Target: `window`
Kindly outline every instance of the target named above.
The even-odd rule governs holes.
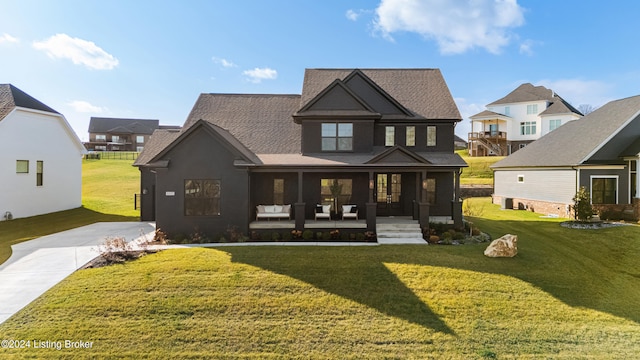
[[[331,205],[334,211],[336,206],[341,210],[341,205],[350,203],[352,194],[352,179],[321,179],[321,203],[327,205]]]
[[[321,129],[322,142],[321,147],[322,151],[351,151],[353,148],[353,123],[323,123]]]
[[[517,182],[520,183],[524,183],[524,175],[517,175]]]
[[[142,146],[137,146],[136,148],[136,152],[142,152],[144,147]]]
[[[407,126],[406,129],[406,146],[415,146],[415,126]]]
[[[436,179],[434,178],[428,178],[426,179],[427,183],[427,190],[426,188],[427,196],[427,202],[430,204],[436,204],[436,199],[437,201],[436,194],[437,194],[436,187]]]
[[[519,145],[519,149],[521,149],[525,148],[527,144],[522,143],[520,144]]]
[[[510,115],[510,108],[509,106],[505,106],[505,110],[504,114],[508,116]]]
[[[106,135],[102,134],[98,134],[96,135],[95,136],[95,140],[98,141],[106,141]]]
[[[144,142],[144,136],[140,135],[137,135],[136,138],[136,143],[141,144],[145,143]]]
[[[273,186],[273,204],[284,204],[284,179],[274,179]]]
[[[207,216],[220,215],[220,206],[221,184],[220,180],[185,180],[185,188],[184,211],[185,216]]]
[[[436,146],[436,138],[437,140],[436,131],[436,126],[427,126],[427,146]]]
[[[496,124],[490,124],[489,126],[490,136],[493,137],[497,137],[498,135],[498,125]]]
[[[617,204],[617,177],[591,177],[591,200],[592,204]]]
[[[16,163],[16,173],[28,173],[29,171],[29,161],[27,160],[17,160]]]
[[[115,142],[116,143],[120,141],[120,137],[117,135],[112,135],[112,142]]]
[[[550,120],[549,125],[549,131],[552,131],[556,129],[561,126],[561,120],[559,119],[553,119],[555,120]]]
[[[536,129],[536,122],[521,122],[520,125],[520,134],[523,135],[535,135],[537,130]]]
[[[36,183],[37,186],[42,186],[43,184],[43,161],[37,161]]]
[[[537,104],[533,104],[531,105],[527,105],[527,114],[530,115],[537,115],[538,113],[538,106]]]
[[[385,146],[391,146],[395,145],[395,127],[393,126],[386,126],[385,129]]]
[[[630,175],[631,197],[632,199],[637,197],[638,180],[637,175],[637,160],[631,160],[630,163]]]
[[[104,145],[96,145],[95,148],[96,151],[106,151],[107,149],[108,148]]]

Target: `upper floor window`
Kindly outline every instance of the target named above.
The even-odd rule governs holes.
[[[95,136],[95,140],[98,141],[106,141],[106,135],[104,134],[96,134]]]
[[[536,122],[521,122],[520,125],[520,135],[535,135],[536,133]]]
[[[16,163],[16,173],[29,173],[29,160],[17,160]]]
[[[561,126],[561,121],[560,119],[556,119],[554,120],[550,120],[549,127],[549,131],[552,131],[556,129]]]
[[[385,146],[394,146],[395,144],[395,127],[393,126],[386,126],[385,129]]]
[[[321,129],[322,143],[321,145],[322,151],[351,151],[353,148],[353,123],[323,123]]]
[[[510,106],[505,106],[504,114],[508,116],[510,115]]]
[[[437,137],[436,132],[436,126],[427,126],[427,146],[436,146],[436,141]]]
[[[530,115],[532,114],[537,115],[538,113],[538,105],[536,104],[530,104],[532,105],[527,105],[527,114]]]
[[[120,141],[120,137],[117,135],[112,135],[112,142],[116,142],[116,143]]]
[[[43,186],[43,161],[39,161],[41,160],[37,161],[36,184],[38,186]]]
[[[406,146],[415,146],[415,126],[407,126],[406,129]]]
[[[140,135],[136,136],[136,143],[141,144],[145,143],[144,142],[144,136]]]

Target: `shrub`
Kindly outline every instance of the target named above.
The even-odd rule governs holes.
[[[455,232],[453,235],[453,240],[464,240],[466,236],[464,233],[459,232]]]
[[[376,241],[377,237],[376,233],[372,231],[367,231],[364,233],[365,239],[365,240],[371,242]]]
[[[312,239],[313,237],[313,231],[311,230],[304,230],[306,231],[302,232],[302,239],[307,241]]]
[[[365,239],[365,234],[363,233],[357,233],[356,235],[355,233],[356,240],[359,241],[364,241]]]
[[[344,241],[348,241],[350,239],[350,235],[347,233],[342,233],[340,238]]]
[[[324,241],[331,240],[332,238],[332,236],[331,232],[323,232],[322,235],[322,240],[326,240]]]
[[[264,241],[270,241],[271,239],[271,234],[267,232],[263,232],[262,234],[261,232],[261,240]]]
[[[288,241],[292,240],[292,234],[290,232],[286,232],[282,234],[282,240],[284,241]]]
[[[280,239],[280,234],[277,232],[272,232],[271,236],[271,240],[274,241],[279,241]]]
[[[428,242],[433,243],[437,243],[440,239],[440,237],[436,235],[430,235],[428,239]]]
[[[239,227],[234,225],[235,226],[228,226],[227,229],[227,233],[229,237],[229,241],[232,242],[244,242],[248,239],[247,238],[239,229]]]
[[[292,230],[291,233],[291,237],[294,239],[299,239],[303,238],[303,231],[299,230]]]
[[[255,230],[251,232],[250,236],[251,240],[256,241],[260,240],[261,238],[260,233],[259,233]]]
[[[468,200],[463,202],[462,210],[464,216],[477,217],[482,217],[484,214],[486,205],[484,202],[480,203],[476,202],[477,203],[474,203]]]
[[[583,185],[573,198],[574,204],[572,208],[574,212],[574,218],[579,221],[587,221],[592,218],[593,213],[593,209],[590,200],[590,194]]]
[[[323,233],[321,232],[317,232],[316,235],[316,240],[322,240],[323,238]]]
[[[164,232],[159,228],[155,230],[154,235],[154,242],[156,242],[163,245],[167,244],[167,236],[165,232]]]
[[[336,240],[340,238],[340,231],[337,229],[334,230],[330,232],[330,237],[332,240]]]

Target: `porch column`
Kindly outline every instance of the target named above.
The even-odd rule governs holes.
[[[374,201],[374,197],[375,181],[374,174],[371,170],[369,173],[369,180],[368,184],[369,190],[369,196],[368,201],[366,204],[366,217],[367,231],[376,232],[376,219],[377,205]]]
[[[422,179],[421,183],[420,200],[418,205],[418,209],[419,213],[418,218],[420,226],[424,232],[425,228],[428,232],[429,226],[429,205],[430,205],[427,201],[427,171],[423,169],[421,177]]]
[[[305,218],[305,209],[306,205],[303,201],[303,172],[299,170],[298,175],[298,196],[297,201],[294,206],[295,212],[294,214],[295,218],[295,229],[300,231],[304,230]]]
[[[454,187],[454,198],[452,202],[452,218],[454,223],[454,227],[458,229],[463,229],[462,212],[462,202],[460,198],[460,179],[461,171],[460,169],[454,173],[455,184]]]

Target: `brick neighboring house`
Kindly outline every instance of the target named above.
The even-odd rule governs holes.
[[[159,125],[159,120],[147,119],[106,118],[102,117],[91,117],[89,127],[89,142],[84,143],[87,150],[94,151],[130,151],[141,152],[153,132],[157,129],[179,129],[179,126],[169,126]]]
[[[472,123],[471,130],[468,136],[468,147],[470,156],[506,156],[513,153],[568,122],[576,120],[584,115],[552,90],[542,86],[534,86],[528,82],[521,85],[506,96],[487,105],[487,109],[470,117]]]
[[[156,130],[134,164],[141,172],[141,220],[146,221],[156,220],[157,227],[171,234],[191,234],[196,229],[208,234],[224,233],[229,226],[236,226],[243,232],[265,225],[302,230],[314,226],[337,227],[344,223],[345,215],[353,214],[356,220],[348,223],[375,232],[377,217],[406,218],[425,229],[435,217],[462,227],[462,210],[460,198],[460,172],[467,164],[454,150],[454,126],[462,119],[439,69],[306,69],[301,95],[231,94],[200,94],[181,131]],[[265,211],[284,212],[285,221],[257,221],[263,207]]]

